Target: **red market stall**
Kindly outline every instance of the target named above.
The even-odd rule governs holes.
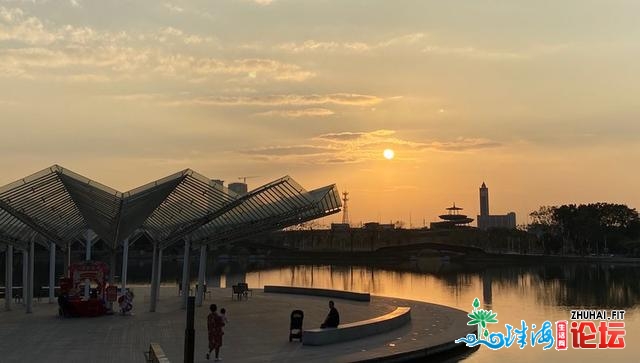
[[[106,306],[107,298],[107,289],[111,292],[114,288],[107,285],[107,278],[109,274],[109,269],[108,265],[102,262],[94,261],[85,261],[69,265],[69,277],[60,279],[60,284],[62,293],[59,302],[62,312],[66,316],[76,316],[85,317],[106,315],[109,311]],[[86,297],[85,290],[85,285],[89,284],[89,293]]]

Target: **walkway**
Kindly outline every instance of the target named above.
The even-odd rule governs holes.
[[[213,294],[205,300],[205,306],[196,309],[196,362],[204,362],[207,347],[206,318],[210,302],[226,308],[229,323],[225,330],[224,343],[221,354],[225,362],[348,362],[375,358],[432,347],[455,340],[475,330],[465,324],[468,320],[465,312],[437,305],[397,299],[372,296],[371,302],[359,302],[334,299],[341,315],[341,322],[345,323],[367,319],[390,312],[397,306],[411,306],[412,322],[395,331],[359,340],[319,347],[305,346],[297,342],[289,343],[288,338],[289,315],[292,310],[301,309],[305,311],[304,328],[318,327],[326,315],[328,298],[282,294],[269,294],[255,288],[248,300],[237,301],[231,299],[231,289],[211,289]],[[25,314],[22,305],[14,305],[14,310],[0,313],[0,356],[3,362],[47,361],[54,362],[144,362],[143,352],[151,342],[158,342],[172,362],[182,362],[186,311],[180,310],[180,299],[174,286],[162,286],[157,313],[147,313],[149,287],[132,286],[136,295],[134,315],[125,317],[116,315],[94,318],[61,319],[57,317],[57,304],[48,304],[44,298],[41,303],[34,303],[33,314]]]

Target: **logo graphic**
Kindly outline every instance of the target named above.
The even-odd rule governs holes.
[[[499,321],[495,318],[497,317],[497,313],[493,313],[491,310],[487,311],[483,309],[478,309],[480,305],[480,302],[478,298],[475,298],[472,305],[474,310],[468,315],[472,320],[467,323],[467,325],[478,325],[478,332],[477,336],[485,338],[489,335],[489,331],[487,328],[487,323],[496,323]]]
[[[510,347],[515,343],[522,349],[529,344],[533,347],[540,344],[543,350],[554,348],[559,351],[567,350],[569,346],[569,337],[571,337],[571,349],[621,349],[625,347],[624,337],[625,333],[624,322],[610,320],[624,320],[625,310],[598,311],[592,310],[571,310],[571,319],[573,320],[570,324],[565,320],[555,322],[555,336],[552,322],[546,320],[539,327],[535,324],[528,325],[523,319],[518,329],[505,323],[506,333],[500,332],[490,332],[486,325],[498,323],[497,314],[490,310],[480,309],[480,300],[476,297],[472,304],[473,309],[468,316],[471,320],[466,324],[472,326],[477,325],[477,334],[469,334],[465,337],[455,340],[455,343],[465,343],[467,347],[473,347],[483,345],[493,350]],[[574,321],[577,320],[600,320],[598,324],[592,321]]]

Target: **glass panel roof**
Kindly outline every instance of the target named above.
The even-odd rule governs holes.
[[[0,187],[0,243],[10,243],[17,246],[26,246],[27,242],[33,240],[46,246],[48,241],[63,246],[83,235],[87,229],[91,229],[106,243],[114,249],[125,239],[141,229],[164,247],[186,238],[203,243],[214,243],[218,241],[241,238],[251,234],[284,227],[338,212],[341,204],[335,184],[308,192],[288,175],[241,196],[223,186],[192,170],[187,169],[123,193],[59,166],[55,165],[4,186]]]

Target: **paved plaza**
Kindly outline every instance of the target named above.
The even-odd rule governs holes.
[[[292,310],[299,309],[304,311],[304,329],[318,328],[326,315],[328,298],[285,294],[270,294],[256,288],[247,300],[238,301],[231,298],[231,289],[211,289],[202,307],[196,307],[195,318],[195,362],[206,362],[205,355],[207,347],[206,318],[209,304],[214,303],[227,309],[229,324],[225,327],[224,343],[220,353],[224,362],[349,362],[381,357],[433,347],[452,341],[475,330],[465,324],[468,320],[465,312],[437,305],[405,300],[372,296],[371,302],[362,302],[334,299],[341,316],[341,324],[368,319],[391,312],[398,306],[411,306],[412,323],[391,332],[353,341],[316,347],[288,341],[289,316]],[[133,316],[112,315],[94,318],[58,318],[56,304],[49,304],[47,298],[34,303],[33,314],[26,314],[22,305],[13,305],[13,311],[0,311],[0,357],[2,362],[144,362],[144,352],[151,342],[159,343],[171,362],[182,362],[186,311],[180,309],[181,301],[175,286],[162,286],[157,311],[153,313],[148,312],[149,286],[131,286],[136,295]]]

